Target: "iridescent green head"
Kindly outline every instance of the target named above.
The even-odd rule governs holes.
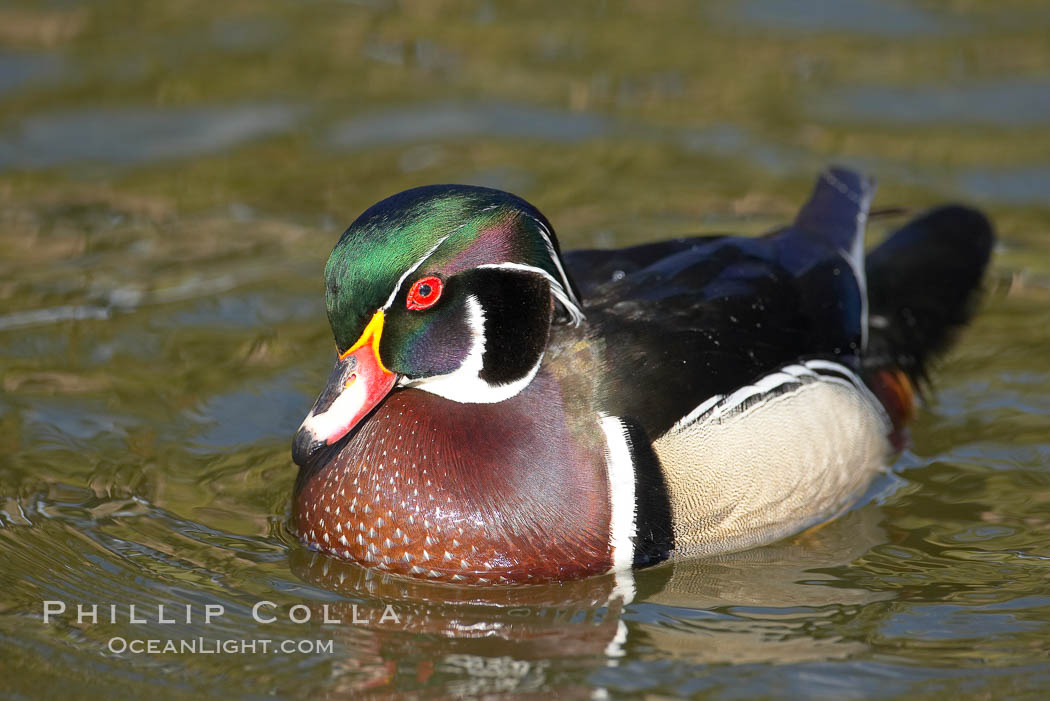
[[[325,268],[326,307],[338,348],[344,350],[352,344],[377,309],[393,309],[408,291],[405,274],[431,271],[447,278],[480,265],[515,264],[535,267],[561,288],[556,291],[575,314],[579,306],[561,265],[558,248],[549,223],[536,208],[516,196],[497,190],[478,187],[439,185],[412,189],[383,200],[366,210],[343,234],[332,253]]]
[[[352,367],[375,366],[374,375],[390,385],[418,388],[460,402],[495,402],[514,396],[530,382],[541,362],[552,322],[578,323],[584,318],[575,291],[563,268],[557,243],[549,223],[536,208],[514,195],[486,188],[441,184],[409,190],[382,201],[366,210],[340,238],[325,267],[325,292],[327,312],[341,358],[331,382],[362,375]],[[303,424],[321,428],[313,433],[342,433],[346,421],[332,414],[343,391],[330,385]]]

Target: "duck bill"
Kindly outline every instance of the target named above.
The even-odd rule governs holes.
[[[314,455],[327,446],[333,445],[348,433],[389,394],[398,379],[398,375],[388,370],[383,364],[379,355],[379,344],[385,316],[381,310],[375,314],[358,341],[348,350],[339,356],[325,387],[297,432],[292,447],[293,460],[299,465],[306,465]]]

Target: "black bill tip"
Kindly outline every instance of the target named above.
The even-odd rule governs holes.
[[[300,428],[293,439],[292,446],[292,457],[295,464],[301,467],[308,466],[313,458],[326,446],[325,442],[317,438],[313,432],[305,428]]]

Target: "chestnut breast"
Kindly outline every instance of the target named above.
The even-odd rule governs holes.
[[[301,539],[328,554],[397,573],[439,581],[481,583],[523,583],[573,578],[606,571],[611,567],[609,496],[600,430],[566,420],[577,412],[567,412],[558,383],[542,371],[523,393],[496,404],[462,404],[412,388],[393,392],[329,462],[309,475],[302,473],[292,517]]]

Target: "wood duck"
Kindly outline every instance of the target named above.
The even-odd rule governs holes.
[[[309,547],[381,570],[445,583],[516,584],[568,579],[654,564],[672,556],[709,555],[766,544],[834,517],[852,504],[900,446],[928,362],[969,318],[994,240],[993,228],[981,212],[957,205],[939,207],[908,223],[866,256],[862,240],[874,183],[856,172],[834,167],[823,173],[792,225],[756,239],[725,236],[684,238],[621,249],[560,252],[552,226],[536,208],[512,194],[482,187],[441,185],[410,189],[369,207],[341,236],[325,268],[325,300],[339,356],[328,382],[293,440],[293,458],[299,466],[292,527]]]

